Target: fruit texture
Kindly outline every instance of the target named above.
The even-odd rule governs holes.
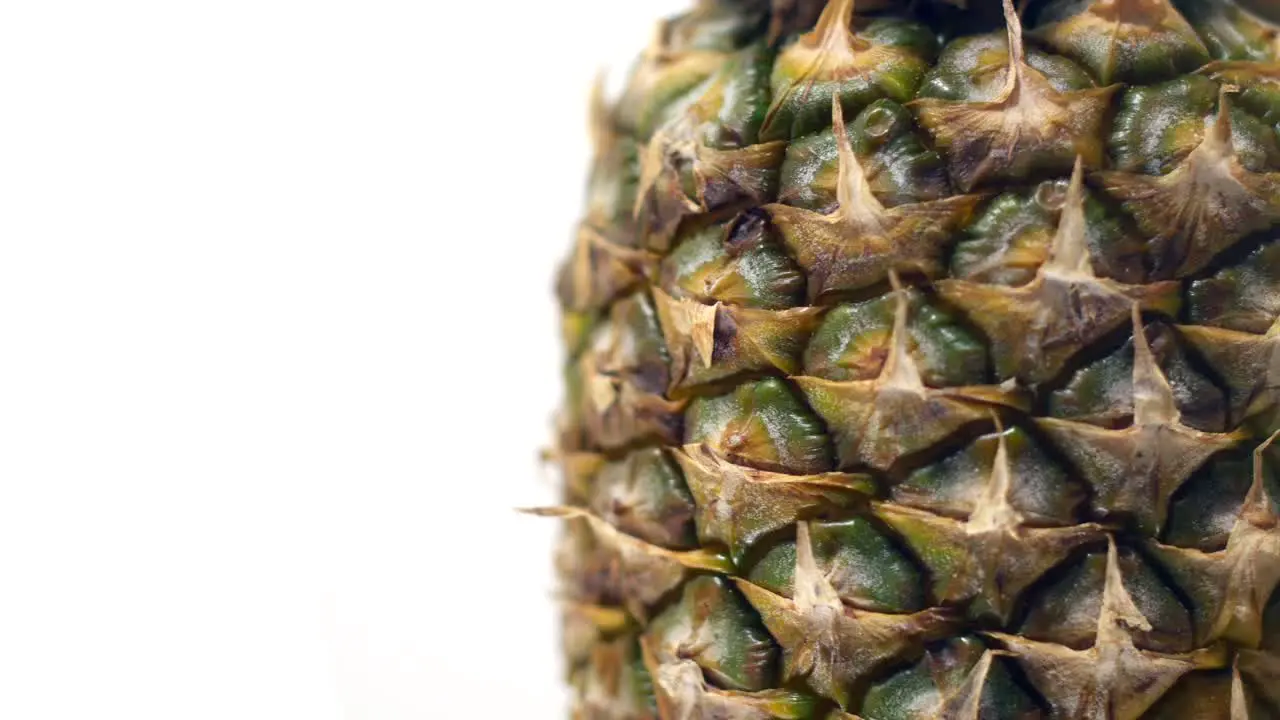
[[[568,387],[554,457],[564,475],[564,504],[536,512],[564,519],[559,557],[565,642],[576,719],[923,719],[1234,720],[1280,718],[1280,490],[1268,441],[1280,425],[1280,34],[1261,0],[1054,0],[1025,3],[840,0],[707,0],[662,26],[615,102],[597,98],[593,119],[596,151],[585,217],[559,280]]]

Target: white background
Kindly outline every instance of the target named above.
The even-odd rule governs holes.
[[[684,0],[154,0],[4,1],[0,21],[0,718],[235,720],[564,717],[549,558],[553,526],[510,510],[554,497],[536,462],[560,388],[551,274],[571,236],[588,156],[585,110],[589,81],[602,64],[619,69],[648,39],[653,20]]]

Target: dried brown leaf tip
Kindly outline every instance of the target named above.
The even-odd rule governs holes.
[[[708,550],[672,551],[623,533],[588,510],[574,507],[560,506],[527,509],[530,514],[586,523],[599,549],[599,556],[593,560],[606,564],[607,582],[615,586],[609,589],[621,598],[632,615],[642,620],[647,617],[649,607],[680,584],[691,570],[718,572],[730,572],[733,566],[724,558]],[[582,558],[569,558],[572,574],[583,574],[587,565]]]
[[[1252,232],[1265,229],[1280,218],[1280,172],[1253,172],[1243,164],[1233,141],[1230,94],[1234,88],[1224,85],[1220,91],[1217,116],[1197,147],[1168,173],[1156,176],[1117,171],[1098,172],[1096,176],[1107,192],[1121,201],[1143,232],[1150,236],[1157,269],[1166,276],[1184,277],[1205,268],[1215,256]]]
[[[1043,263],[1030,283],[1017,287],[945,279],[936,285],[941,296],[959,307],[989,336],[998,376],[1037,384],[1057,376],[1074,354],[1124,324],[1136,302],[1144,308],[1170,313],[1178,308],[1180,286],[1173,281],[1142,285],[1128,285],[1094,275],[1086,234],[1083,189],[1083,160],[1077,159],[1047,263]]]
[[[1183,424],[1170,384],[1152,354],[1136,303],[1131,310],[1134,334],[1133,399],[1133,421],[1130,427],[1118,430],[1078,422],[1049,418],[1038,420],[1040,426],[1063,453],[1075,464],[1094,491],[1094,510],[1102,517],[1130,517],[1142,532],[1153,535],[1161,531],[1173,493],[1214,453],[1236,446],[1245,436],[1244,432],[1210,433],[1196,430]]]
[[[677,300],[660,290],[654,290],[659,314],[670,349],[674,353],[673,374],[678,377],[687,376],[692,369],[699,366],[708,370],[714,361],[716,323],[720,303],[704,304],[695,300]]]
[[[1255,451],[1253,481],[1223,550],[1212,553],[1151,543],[1152,552],[1174,579],[1192,599],[1196,613],[1199,643],[1204,644],[1223,638],[1246,647],[1257,647],[1262,639],[1263,615],[1272,594],[1280,583],[1280,518],[1277,514],[1275,500],[1268,494],[1262,467],[1266,448],[1276,439],[1275,434]]]
[[[920,122],[949,157],[951,175],[960,188],[967,191],[990,180],[1026,178],[1031,175],[1066,171],[1077,157],[1091,167],[1100,167],[1103,159],[1103,125],[1115,87],[1059,92],[1044,75],[1026,63],[1021,21],[1011,0],[1003,0],[1008,33],[1009,61],[1003,88],[994,100],[981,102],[955,102],[926,97],[913,103]]]
[[[1039,642],[1003,633],[990,633],[1016,658],[1028,677],[1052,706],[1052,716],[1077,720],[1136,720],[1182,676],[1196,668],[1197,660],[1191,656],[1165,655],[1135,648],[1132,632],[1150,629],[1150,624],[1138,609],[1123,583],[1114,542],[1110,541],[1107,559],[1106,579],[1094,645],[1086,650],[1076,650],[1052,643]]]
[[[953,230],[965,220],[981,198],[976,195],[961,195],[938,200],[886,207],[873,193],[865,172],[849,141],[839,100],[833,97],[832,111],[839,156],[838,208],[828,215],[776,203],[765,207],[796,261],[808,274],[810,299],[815,299],[832,292],[855,290],[885,282],[890,271],[912,272],[934,277],[942,272],[941,254]]]
[[[793,598],[786,598],[745,580],[736,580],[741,591],[760,614],[765,625],[783,648],[783,674],[788,679],[802,679],[815,691],[844,707],[849,707],[852,688],[880,667],[919,652],[925,641],[945,636],[955,623],[945,612],[933,609],[911,614],[882,614],[846,607],[830,580],[815,561],[807,523],[798,523]]]
[[[893,504],[878,504],[876,512],[928,566],[932,578],[934,596],[948,605],[966,605],[971,616],[993,618],[1002,624],[1007,623],[1019,598],[1025,590],[1077,548],[1102,537],[1101,528],[1092,524],[1052,528],[1029,527],[1012,501],[1020,483],[1009,461],[1005,435],[1000,433],[997,450],[986,484],[977,491],[972,513],[963,521]]]
[[[760,470],[736,465],[720,457],[704,445],[690,445],[675,453],[698,509],[696,519],[699,539],[705,543],[720,543],[726,546],[734,558],[740,560],[751,546],[762,537],[774,531],[793,525],[801,515],[826,508],[848,505],[854,497],[875,493],[875,484],[866,476],[832,472],[812,475],[791,475]]]
[[[926,448],[971,423],[985,420],[988,416],[986,403],[1016,405],[1016,396],[999,388],[930,388],[925,385],[908,348],[909,336],[906,328],[910,301],[905,290],[898,286],[894,291],[897,299],[893,332],[888,355],[877,378],[872,380],[832,381],[814,377],[799,377],[795,380],[813,408],[827,423],[836,445],[841,467],[867,466],[885,471],[901,458]],[[892,283],[899,284],[894,274]]]

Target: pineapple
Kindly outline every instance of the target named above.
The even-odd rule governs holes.
[[[562,520],[563,638],[578,720],[931,719],[1280,719],[1280,487],[1269,445],[1280,424],[1280,36],[1272,2],[1249,0],[968,0],[706,0],[662,25],[615,102],[596,97],[592,124],[596,148],[585,217],[559,280],[568,390],[554,457],[564,473],[564,505],[536,511]]]

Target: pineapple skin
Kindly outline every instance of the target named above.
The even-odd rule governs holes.
[[[556,562],[563,590],[564,642],[576,720],[956,719],[1280,719],[1280,489],[1269,439],[1280,427],[1280,34],[1261,0],[1033,0],[1029,3],[853,0],[707,0],[663,23],[615,102],[597,94],[591,119],[596,149],[584,217],[557,284],[568,358],[554,460],[564,475],[564,505],[533,511],[564,521]]]

